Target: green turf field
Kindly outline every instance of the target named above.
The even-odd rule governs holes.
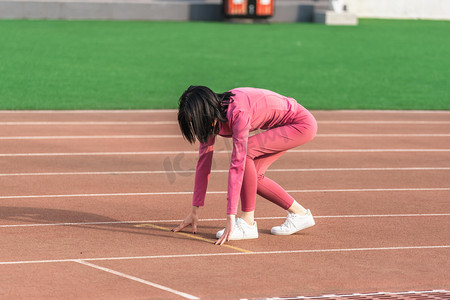
[[[450,21],[438,21],[362,20],[358,27],[336,27],[314,24],[238,24],[191,22],[30,21],[24,20],[0,20],[0,109],[123,109],[176,108],[180,94],[190,85],[206,85],[219,92],[240,86],[250,86],[270,89],[295,98],[307,108],[316,109],[450,109]]]

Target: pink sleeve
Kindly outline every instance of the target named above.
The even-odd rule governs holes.
[[[227,209],[227,214],[236,214],[237,211],[242,184],[245,167],[248,138],[250,127],[250,118],[246,112],[238,111],[233,114],[232,120],[229,121],[233,132],[232,138],[233,140],[233,148],[229,171],[228,184]]]
[[[199,149],[199,158],[197,164],[195,178],[194,190],[193,197],[193,206],[203,206],[204,204],[205,197],[211,169],[215,139],[214,135],[210,137],[207,143],[203,144],[201,142]]]

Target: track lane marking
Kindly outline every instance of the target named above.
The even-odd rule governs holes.
[[[120,196],[146,196],[169,195],[191,195],[194,193],[190,191],[184,192],[153,192],[131,193],[120,193],[98,194],[74,194],[52,195],[22,195],[0,196],[0,199],[43,198],[59,198],[82,197],[97,197]],[[286,190],[286,192],[291,193],[303,193],[342,192],[379,192],[412,191],[450,191],[450,187],[443,188],[396,188],[374,189],[341,189],[307,190]],[[208,191],[207,194],[226,194],[228,191]]]
[[[77,259],[72,261],[92,268],[93,268],[124,278],[138,282],[147,285],[151,286],[155,288],[160,289],[187,299],[201,299],[197,297],[186,293],[175,290],[162,285],[151,282],[140,278],[133,276],[120,272],[104,267],[102,267],[92,263]]]
[[[123,110],[0,110],[0,114],[52,114],[57,115],[57,114],[61,115],[68,114],[128,114],[139,113],[137,114],[146,113],[175,113],[178,111],[175,109],[132,109],[128,110]],[[428,111],[423,111],[426,112]],[[444,112],[446,111],[441,111]]]
[[[19,122],[9,121],[11,122],[5,121],[7,122],[0,122],[0,125],[15,126],[41,125],[71,125],[69,126],[78,125],[86,126],[95,125],[154,125],[176,125],[179,123],[175,121],[31,121]],[[433,121],[435,122],[447,122],[445,121]],[[442,123],[435,123],[440,124]]]
[[[184,220],[179,219],[177,220],[152,220],[130,221],[116,221],[94,222],[72,222],[50,223],[21,224],[15,224],[7,225],[9,224],[0,225],[0,228],[32,227],[59,226],[77,226],[90,225],[88,226],[97,225],[121,225],[134,224],[163,223],[178,223]],[[338,218],[373,218],[396,217],[443,217],[450,216],[450,213],[431,213],[427,214],[389,214],[359,215],[345,215],[323,216],[314,216],[315,219],[319,219]],[[283,216],[279,216],[275,217],[256,217],[255,220],[283,220],[287,217]],[[199,219],[199,222],[226,221],[226,218],[210,218],[208,219]]]
[[[48,153],[1,153],[0,157],[18,157],[51,156],[104,156],[127,155],[163,155],[198,154],[198,150],[188,150],[184,151],[159,151],[137,152],[96,152],[54,153],[56,152]],[[308,150],[304,149],[300,150],[288,150],[287,153],[368,153],[391,152],[450,152],[450,149],[443,148],[441,149],[433,149],[428,149],[314,149]],[[215,150],[213,154],[231,154],[231,151],[227,150]]]
[[[72,259],[39,260],[19,261],[8,261],[0,262],[0,265],[36,264],[51,263],[71,262],[79,260],[88,261],[108,261],[129,260],[152,259],[163,259],[172,258],[179,259],[184,258],[207,257],[232,256],[251,255],[295,254],[306,253],[328,253],[351,252],[380,251],[411,250],[429,250],[450,249],[450,245],[431,245],[429,246],[401,246],[369,248],[345,248],[323,249],[296,250],[276,251],[235,252],[215,253],[178,254],[170,255],[135,256],[131,257],[114,257],[94,258]]]
[[[0,122],[0,125],[17,126],[40,125],[46,126],[47,125],[79,125],[83,126],[98,125],[178,125],[178,121],[27,121],[21,122],[9,121],[4,122]],[[429,125],[450,124],[450,121],[410,121],[388,120],[384,121],[374,120],[367,120],[363,121],[357,120],[326,120],[322,121],[318,120],[318,124],[380,124],[403,125]]]
[[[10,114],[72,114],[70,113],[81,114],[89,113],[98,114],[116,114],[149,113],[177,113],[178,110],[174,108],[175,109],[146,109],[104,110],[0,110],[0,115],[1,113]],[[389,114],[393,113],[404,114],[450,114],[450,111],[444,110],[375,110],[367,110],[361,109],[349,110],[344,109],[340,110],[327,111],[315,110],[310,110],[314,113],[329,113],[333,114],[348,113],[354,114],[353,113],[359,114],[363,113],[367,114],[374,113]]]
[[[418,291],[396,292],[386,292],[364,293],[342,294],[329,294],[318,296],[307,296],[285,297],[268,297],[263,300],[286,300],[309,299],[319,299],[336,298],[340,299],[347,298],[351,298],[363,296],[365,297],[376,296],[383,296],[398,295],[402,296],[411,295],[416,295],[432,293],[450,293],[450,291],[446,290],[430,290],[426,291]],[[256,299],[258,298],[242,298],[238,300],[247,300]]]
[[[76,139],[142,139],[161,139],[176,138],[181,140],[184,138],[180,135],[79,135],[71,136],[55,135],[53,136],[0,136],[0,140],[53,140]],[[341,137],[449,137],[450,134],[446,133],[438,134],[439,133],[416,134],[359,134],[343,133],[341,134],[317,134],[315,138],[328,137],[326,138]]]
[[[176,234],[188,237],[188,238],[203,241],[208,243],[213,244],[217,241],[214,240],[205,238],[195,235],[183,232],[178,232],[174,233]],[[169,232],[172,230],[165,227],[153,224],[147,223],[145,224],[139,224],[134,226],[139,228],[144,227],[152,228]],[[252,251],[237,247],[229,245],[230,244],[223,244],[222,247],[226,247],[241,252],[247,253],[251,253]]]
[[[15,176],[49,176],[72,175],[129,175],[152,174],[166,174],[172,172],[179,174],[194,174],[195,170],[176,170],[172,171],[160,170],[136,171],[97,171],[88,172],[90,171],[82,172],[63,172],[31,173],[6,173],[0,174],[0,177]],[[317,168],[295,169],[268,169],[267,172],[317,172],[340,171],[421,171],[450,170],[450,167],[402,167],[398,168]],[[230,170],[211,170],[211,173],[225,173]]]

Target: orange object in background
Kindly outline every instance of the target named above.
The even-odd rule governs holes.
[[[235,16],[244,16],[248,14],[248,0],[227,0],[226,3],[225,9],[225,13],[226,15]]]
[[[272,16],[273,14],[273,4],[274,4],[273,0],[256,0],[256,16]]]
[[[224,12],[226,17],[246,18],[264,18],[271,17],[274,12],[274,0],[223,0]]]

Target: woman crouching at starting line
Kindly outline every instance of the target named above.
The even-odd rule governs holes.
[[[180,97],[178,116],[179,127],[185,139],[193,145],[197,139],[200,143],[199,154],[196,170],[192,210],[182,223],[171,231],[178,232],[191,224],[193,233],[197,233],[198,210],[204,203],[211,168],[214,145],[216,135],[232,138],[233,148],[228,178],[227,211],[227,220],[226,227],[215,234],[218,239],[216,243],[220,245],[227,241],[258,238],[257,222],[253,221],[257,194],[286,210],[288,215],[284,224],[272,228],[271,233],[275,235],[289,235],[316,224],[310,211],[305,209],[296,201],[279,185],[263,175],[270,165],[289,149],[302,145],[313,139],[317,131],[317,123],[312,114],[293,99],[268,90],[253,88],[236,88],[218,95],[206,86],[190,86]],[[241,200],[241,218],[236,218],[239,196]],[[262,128],[264,131],[249,137],[249,132]]]

